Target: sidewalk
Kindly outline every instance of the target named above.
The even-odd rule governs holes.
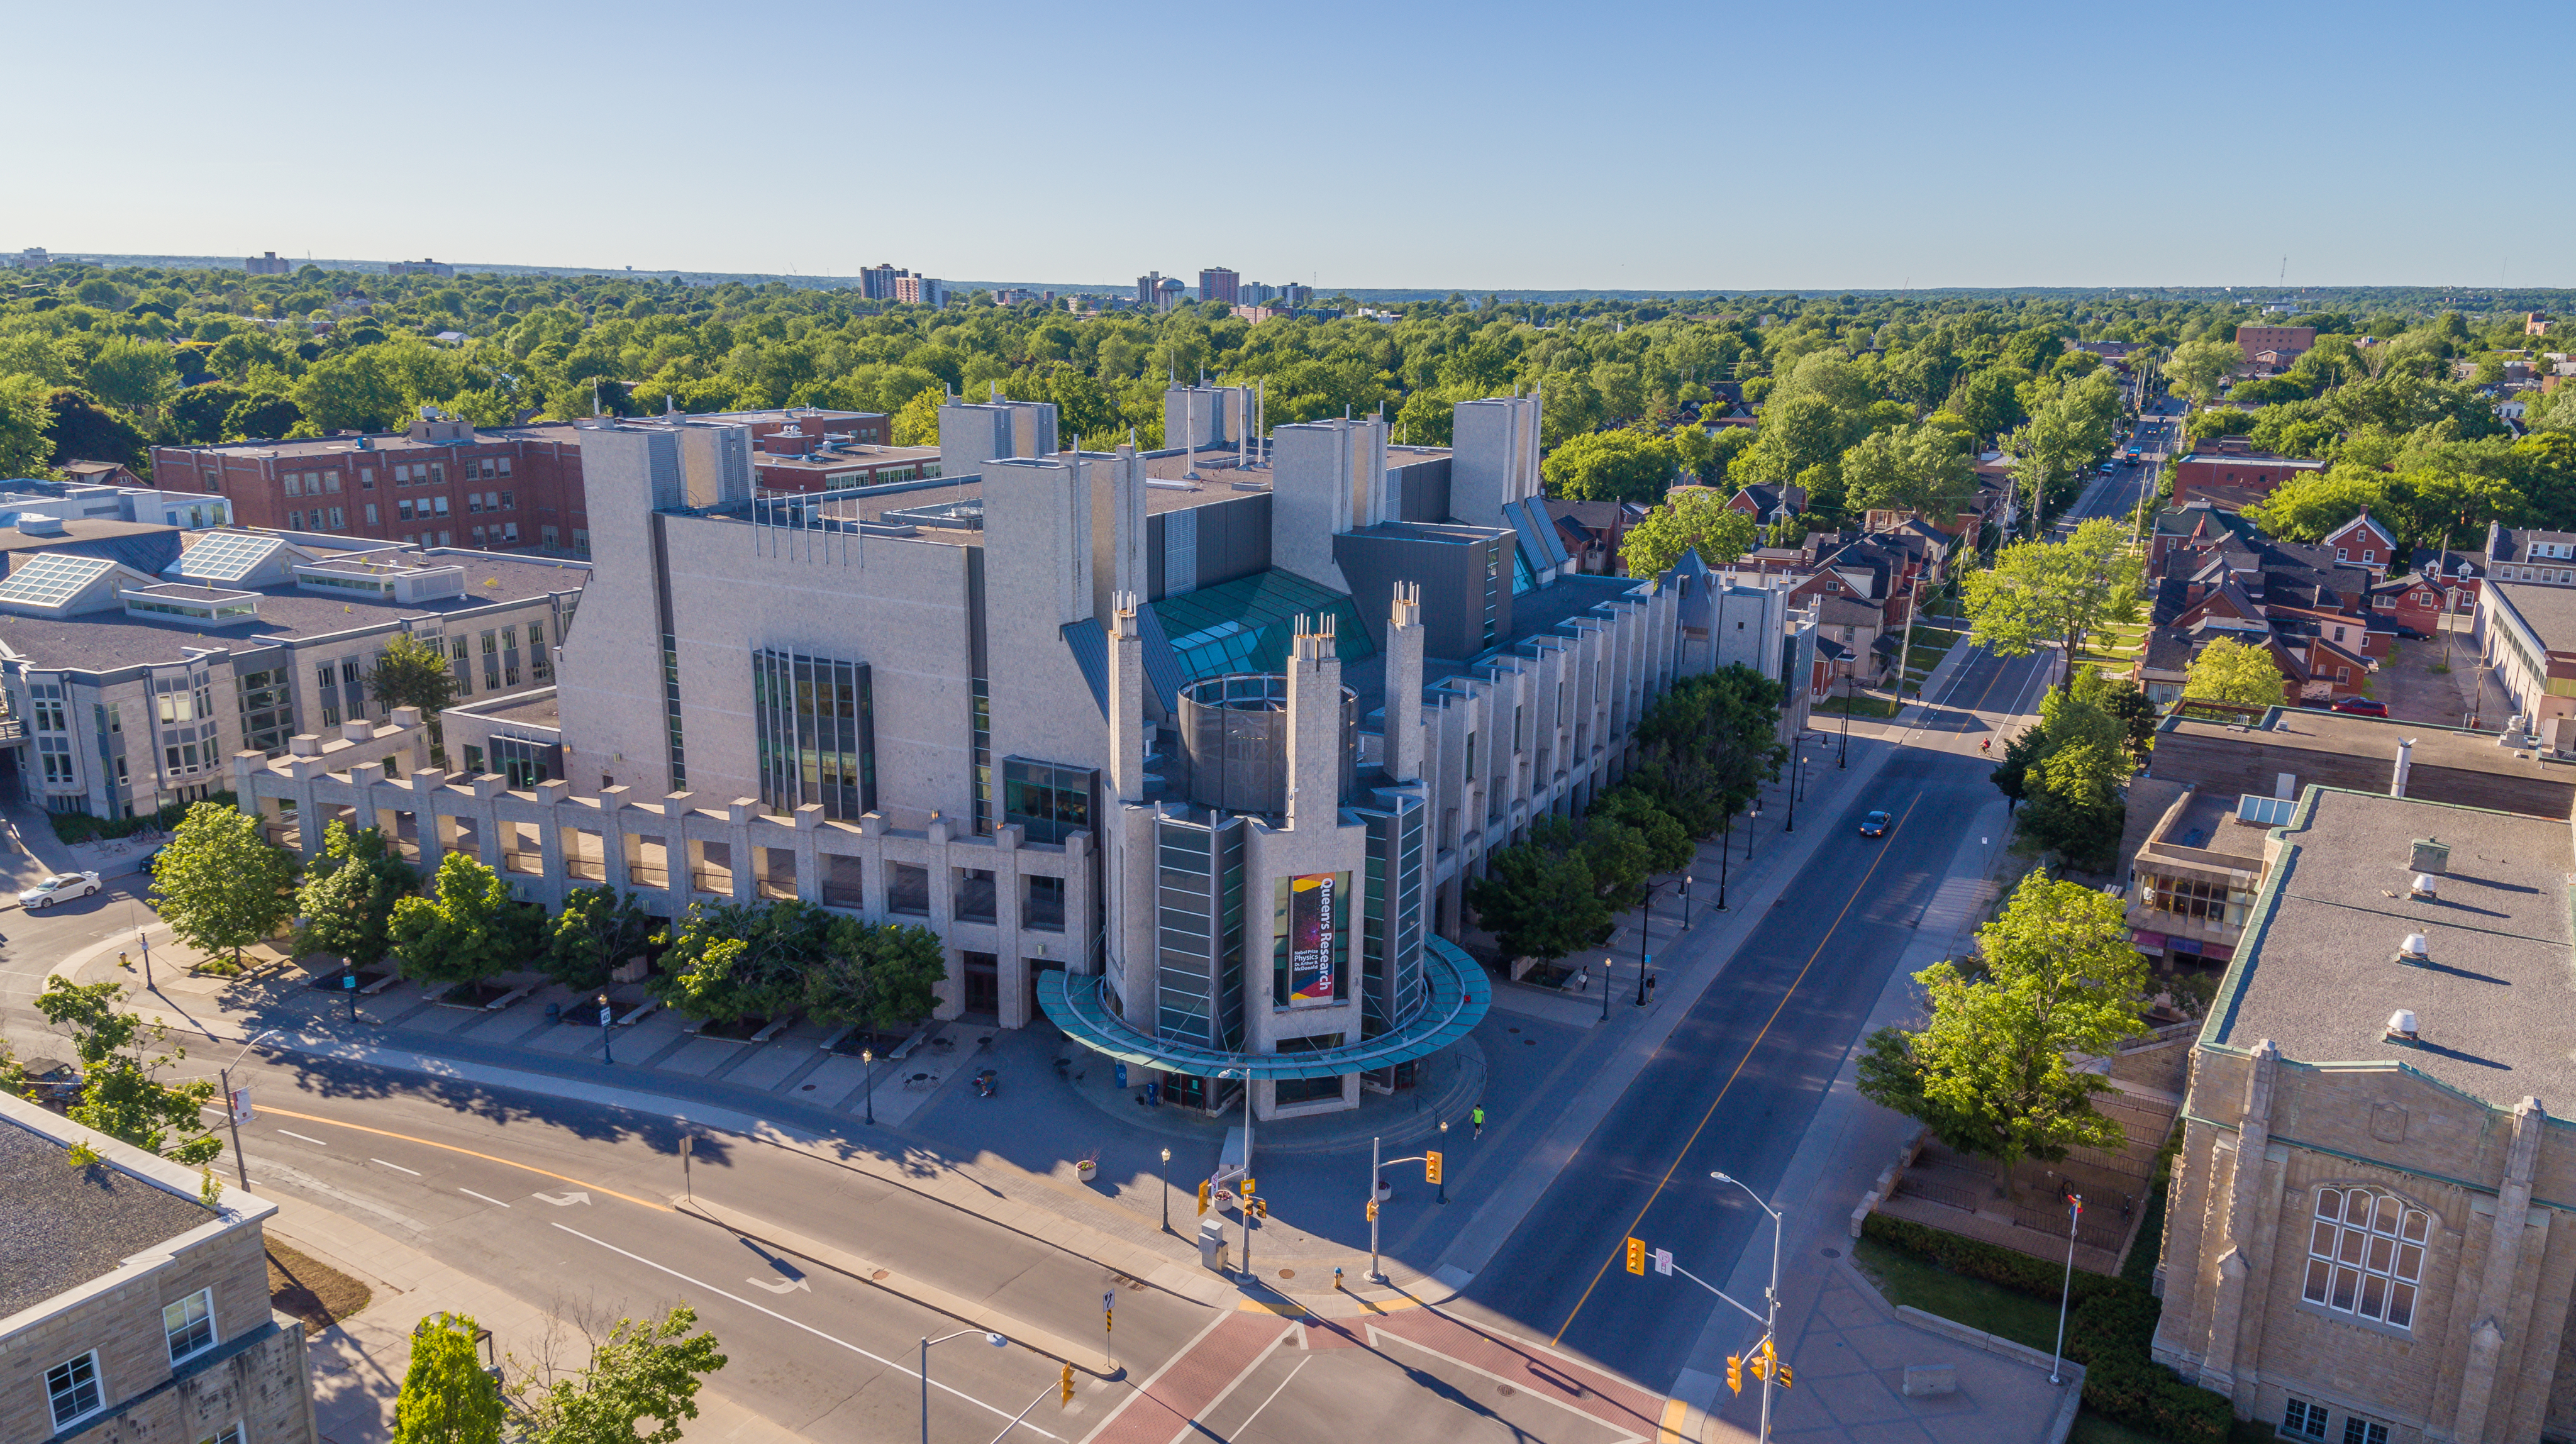
[[[544,1311],[521,1302],[496,1285],[472,1278],[399,1241],[333,1212],[291,1199],[262,1195],[277,1203],[280,1212],[268,1224],[267,1234],[367,1283],[374,1296],[363,1310],[309,1340],[317,1427],[329,1444],[374,1444],[392,1437],[396,1399],[409,1363],[411,1331],[420,1319],[443,1311],[469,1315],[492,1333],[493,1357],[532,1365],[550,1356],[557,1368],[578,1368],[587,1362],[590,1343],[577,1328]],[[787,1444],[800,1438],[723,1396],[721,1371],[698,1394],[699,1419],[687,1425],[687,1438],[698,1444]]]

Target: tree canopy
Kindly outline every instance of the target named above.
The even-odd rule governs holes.
[[[275,935],[294,913],[294,857],[266,840],[258,818],[211,800],[191,805],[156,861],[153,882],[160,914],[182,941],[209,952],[230,951],[237,966],[243,948]]]
[[[525,1444],[677,1444],[685,1422],[699,1417],[695,1398],[704,1377],[729,1363],[712,1334],[698,1331],[695,1310],[680,1304],[659,1321],[621,1319],[595,1347],[588,1366],[575,1377],[532,1383],[516,1391],[525,1417]]]
[[[2182,695],[2257,708],[2285,705],[2286,680],[2268,647],[2221,636],[2206,643],[2190,664]]]
[[[2090,632],[2103,623],[2133,616],[2138,602],[2136,562],[2126,549],[2127,532],[2117,520],[2097,518],[2085,522],[2064,542],[2037,541],[2008,545],[1999,551],[1991,568],[1966,573],[1962,583],[1962,606],[1972,626],[1971,640],[2003,656],[2028,656],[2045,642],[2060,645],[2070,661],[2060,688],[2073,685],[2072,658]]]
[[[476,1356],[477,1323],[472,1317],[443,1312],[420,1319],[413,1331],[410,1359],[397,1400],[392,1444],[499,1444],[505,1410],[500,1390]]]
[[[82,1092],[67,1112],[72,1120],[145,1150],[194,1167],[208,1164],[223,1151],[202,1110],[217,1090],[212,1080],[204,1078],[165,1084],[156,1076],[186,1057],[184,1046],[155,1054],[167,1036],[166,1026],[117,1009],[125,990],[113,980],[83,986],[57,975],[35,1000],[36,1009],[55,1025],[68,1028],[83,1075]]]
[[[1678,562],[1685,552],[1696,551],[1703,563],[1716,568],[1731,563],[1757,543],[1759,527],[1750,515],[1730,508],[1723,497],[1709,490],[1687,490],[1677,492],[1630,528],[1621,543],[1622,560],[1629,576],[1654,577]]]
[[[2147,965],[2132,945],[2122,902],[2094,889],[2032,873],[2019,885],[2000,916],[1978,932],[1979,963],[1966,968],[1946,959],[1915,975],[1930,996],[1930,1018],[1919,1031],[1884,1027],[1868,1039],[1858,1068],[1862,1096],[1927,1123],[1946,1146],[2010,1166],[2024,1157],[2056,1161],[2078,1146],[2117,1151],[2124,1141],[2119,1125],[2093,1108],[2092,1097],[2111,1088],[2106,1078],[2072,1070],[2069,1054],[2107,1055],[2139,1030]]]
[[[373,967],[384,959],[392,944],[391,921],[396,904],[418,886],[418,871],[398,857],[379,828],[352,830],[345,821],[335,818],[326,824],[323,851],[308,866],[297,896],[296,908],[303,921],[295,943],[298,954],[324,953],[341,957],[361,967]]]
[[[540,911],[513,901],[506,880],[470,856],[452,851],[443,856],[428,894],[404,897],[394,905],[389,924],[390,939],[406,978],[451,985],[475,982],[525,964],[536,953],[541,927]]]

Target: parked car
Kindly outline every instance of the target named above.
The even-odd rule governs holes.
[[[37,885],[18,894],[18,899],[23,907],[31,911],[102,891],[100,876],[93,870],[47,877]]]
[[[1859,826],[1859,835],[1865,838],[1883,838],[1891,822],[1891,814],[1884,810],[1874,810],[1864,815]]]
[[[2364,697],[2348,697],[2332,703],[2331,710],[2342,713],[2383,718],[2389,715],[2386,705],[2376,700]]]
[[[157,867],[161,856],[166,850],[167,845],[163,844],[152,848],[137,859],[137,870],[148,878],[157,877]]]

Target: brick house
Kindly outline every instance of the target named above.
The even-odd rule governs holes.
[[[81,1440],[83,1444],[312,1444],[318,1440],[302,1324],[270,1309],[263,1225],[277,1206],[243,1191],[225,1188],[213,1208],[201,1201],[199,1174],[8,1095],[0,1094],[0,1236],[9,1242],[10,1267],[0,1271],[0,1433],[13,1440]],[[101,1156],[96,1164],[74,1168],[67,1153],[84,1142]]]
[[[2251,528],[2217,528],[2204,517],[2194,523],[2195,546],[2173,545],[2165,549],[2158,572],[2150,635],[2130,673],[2151,698],[2179,696],[2179,680],[2201,648],[2219,634],[2261,642],[2271,651],[2293,699],[2324,703],[2364,693],[2369,674],[2393,652],[2397,622],[2373,606],[2371,575],[2358,564],[2338,561],[2329,547],[2274,542]]]
[[[2333,549],[2337,562],[2356,565],[2378,577],[2384,577],[2397,559],[2397,543],[2393,535],[2370,515],[2365,506],[2355,518],[2324,537],[2319,545]]]
[[[1803,515],[1807,506],[1807,495],[1802,487],[1784,484],[1758,483],[1742,487],[1726,504],[1730,509],[1752,516],[1760,525],[1769,526],[1792,516]]]
[[[2195,450],[2172,463],[2173,480],[2172,505],[2181,506],[2201,498],[2235,511],[2270,494],[2288,481],[2325,470],[2323,461],[2226,450]]]

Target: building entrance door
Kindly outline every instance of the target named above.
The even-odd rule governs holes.
[[[997,1022],[999,1011],[999,978],[998,957],[993,954],[968,951],[962,954],[963,980],[963,1012],[967,1015]]]

